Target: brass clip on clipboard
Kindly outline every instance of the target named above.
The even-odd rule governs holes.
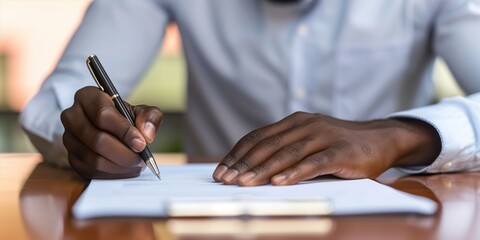
[[[326,199],[287,200],[283,199],[234,199],[230,200],[206,199],[197,200],[187,199],[172,199],[165,205],[167,215],[171,217],[227,217],[250,216],[316,216],[329,215],[333,209],[332,203]]]

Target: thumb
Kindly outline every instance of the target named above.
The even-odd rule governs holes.
[[[132,106],[132,111],[135,116],[135,125],[141,132],[146,139],[147,143],[152,143],[155,138],[155,136],[163,120],[163,114],[157,107],[144,105],[138,105],[136,106]]]

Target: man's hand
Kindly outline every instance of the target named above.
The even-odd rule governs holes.
[[[69,108],[62,112],[61,119],[65,129],[63,141],[68,153],[68,160],[73,169],[86,178],[122,178],[138,176],[145,165],[138,153],[154,140],[157,130],[163,119],[163,115],[158,108],[147,106],[133,106],[126,104],[135,117],[135,126],[131,125],[116,109],[113,102],[107,94],[94,87],[86,87],[79,90],[75,95],[74,104]]]
[[[332,174],[341,178],[375,178],[387,169],[393,166],[418,165],[426,165],[431,163],[439,154],[441,146],[439,137],[435,129],[430,125],[418,120],[406,119],[391,119],[362,122],[345,121],[322,115],[299,112],[293,114],[274,124],[252,131],[241,139],[219,164],[213,174],[214,181],[245,186],[251,186],[269,183],[276,185],[286,185],[293,184],[322,175]]]

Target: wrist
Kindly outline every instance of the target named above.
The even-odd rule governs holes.
[[[395,150],[395,154],[393,154],[391,164],[393,166],[426,166],[431,164],[438,156],[441,150],[441,143],[439,134],[433,126],[421,120],[409,118],[397,118],[385,120],[391,124],[395,130],[394,132],[394,136],[391,143]]]

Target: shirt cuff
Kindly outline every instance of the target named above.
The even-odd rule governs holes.
[[[431,165],[427,166],[422,166],[400,167],[403,171],[414,174],[419,173],[436,173],[462,171],[470,171],[480,167],[475,165],[476,144],[476,135],[473,122],[480,122],[478,118],[479,113],[474,110],[477,107],[472,106],[474,102],[464,97],[456,97],[443,100],[438,104],[428,106],[391,114],[388,118],[408,118],[420,120],[431,125],[439,133],[441,144],[441,152]]]

